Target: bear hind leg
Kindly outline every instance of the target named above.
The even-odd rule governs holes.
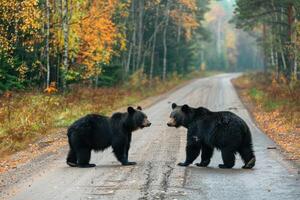
[[[246,169],[250,169],[254,167],[255,165],[256,160],[255,156],[251,147],[245,147],[243,148],[238,151],[241,157],[245,164],[242,168]]]
[[[209,164],[211,160],[211,158],[213,154],[214,149],[206,145],[202,145],[201,160],[201,162],[200,163],[196,163],[197,166],[202,167],[207,167]]]
[[[68,153],[67,159],[66,161],[69,166],[73,167],[77,167],[77,159],[76,152],[72,149],[70,149]]]
[[[89,149],[80,149],[80,151],[79,149],[77,153],[78,159],[78,167],[85,168],[93,167],[97,166],[95,164],[91,164],[89,163],[91,155],[91,150]]]
[[[219,164],[219,168],[232,168],[234,166],[235,162],[235,155],[233,151],[231,150],[226,149],[222,149],[221,151],[223,162],[225,164]]]

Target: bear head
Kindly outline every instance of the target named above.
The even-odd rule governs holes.
[[[178,104],[173,103],[172,105],[172,109],[173,109],[170,115],[170,120],[167,124],[168,126],[177,128],[181,126],[185,127],[187,128],[190,123],[198,119],[200,119],[208,115],[211,112],[207,109],[202,107],[197,108],[193,108],[187,105],[187,104],[180,106],[176,105]]]
[[[173,109],[170,115],[170,121],[166,124],[170,127],[174,127],[178,128],[178,127],[182,126],[186,127],[188,125],[192,118],[192,113],[189,106],[185,104],[186,105],[178,106],[177,104],[173,103],[172,105],[172,109]]]
[[[126,123],[127,127],[131,129],[131,131],[135,131],[135,130],[144,128],[145,127],[149,127],[151,124],[146,115],[142,112],[142,108],[139,106],[135,109],[131,106],[127,108],[127,114],[128,112]]]

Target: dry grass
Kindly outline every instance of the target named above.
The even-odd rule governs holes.
[[[185,77],[181,77],[176,74],[170,77],[168,81],[163,82],[159,79],[150,82],[143,73],[138,72],[129,79],[128,83],[122,86],[111,88],[84,88],[77,86],[73,86],[71,91],[65,95],[60,93],[49,95],[39,92],[27,92],[11,93],[0,98],[0,155],[7,155],[25,148],[30,144],[40,138],[50,134],[52,130],[61,127],[66,127],[76,119],[90,113],[96,113],[107,114],[123,106],[132,105],[149,96],[160,94],[169,90],[179,84],[191,78],[210,75],[209,73],[203,73],[195,72]]]
[[[272,75],[267,75],[260,73],[248,74],[233,80],[233,83],[237,89],[243,101],[251,107],[250,111],[254,117],[261,129],[265,132],[278,144],[287,152],[290,154],[288,159],[300,161],[300,87],[299,83],[287,84],[284,80],[279,83],[276,81]]]

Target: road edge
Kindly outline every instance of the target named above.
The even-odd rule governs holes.
[[[233,80],[243,75],[244,74],[240,74],[240,75],[234,78],[230,79],[230,81],[239,99],[242,104],[246,109],[252,121],[259,130],[272,141],[276,144],[276,148],[280,151],[278,151],[285,159],[285,161],[286,161],[292,165],[293,167],[298,169],[298,174],[300,174],[300,160],[289,160],[285,158],[290,157],[289,156],[289,152],[288,152],[284,149],[274,140],[267,134],[263,131],[258,123],[255,118],[252,111],[252,107],[254,107],[253,103],[251,102],[247,102],[243,99],[241,94],[241,90],[238,89],[233,82]]]

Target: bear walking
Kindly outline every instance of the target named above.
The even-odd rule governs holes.
[[[83,117],[73,123],[68,129],[68,140],[70,148],[67,158],[67,164],[72,167],[95,167],[95,164],[90,164],[91,150],[102,151],[110,146],[112,146],[114,154],[119,162],[123,165],[134,165],[137,163],[128,161],[128,152],[130,147],[132,132],[140,128],[149,127],[151,124],[144,113],[141,110],[141,106],[136,109],[129,106],[126,113],[116,113],[111,116],[113,117],[108,117],[96,114],[90,114]]]
[[[235,154],[239,153],[245,165],[242,167],[249,169],[254,167],[256,161],[253,149],[251,133],[247,125],[240,117],[233,113],[228,111],[214,112],[202,107],[196,108],[189,107],[188,105],[179,106],[174,103],[172,105],[172,111],[170,116],[171,120],[166,124],[171,127],[178,127],[182,126],[188,129],[187,134],[186,157],[185,162],[177,164],[181,166],[187,166],[193,163],[193,162],[199,155],[201,149],[201,162],[196,164],[197,166],[204,167],[208,166],[213,153],[215,147],[221,151],[223,163],[218,166],[221,168],[232,168],[235,163]]]

